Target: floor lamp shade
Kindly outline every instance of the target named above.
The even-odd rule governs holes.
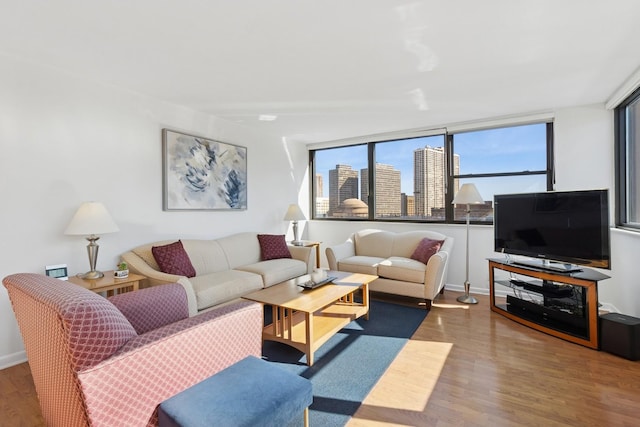
[[[119,229],[102,203],[98,202],[84,202],[78,209],[64,232],[65,235],[84,235],[89,242],[87,249],[90,265],[90,271],[81,276],[86,279],[95,279],[105,276],[102,272],[96,270],[96,265],[99,246],[96,243],[100,235],[119,231]]]
[[[464,184],[456,194],[451,204],[480,204],[485,203],[475,185],[471,183],[466,183],[468,184]]]
[[[457,298],[457,301],[469,304],[474,304],[479,301],[469,294],[470,287],[469,276],[469,233],[470,211],[470,204],[480,204],[484,203],[482,198],[475,185],[471,183],[467,183],[462,186],[453,199],[452,204],[466,204],[466,273],[464,285],[465,293],[464,295]]]
[[[307,219],[298,204],[290,204],[284,217],[284,221],[292,221],[293,230],[294,236],[293,245],[302,245],[302,242],[298,238],[298,221],[305,220]]]

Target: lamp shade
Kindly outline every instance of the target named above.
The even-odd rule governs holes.
[[[481,196],[476,187],[473,183],[465,183],[456,194],[451,204],[480,204],[485,203]]]
[[[85,202],[79,207],[65,231],[64,234],[69,235],[98,235],[120,231],[119,229],[102,203],[98,202]]]
[[[306,220],[306,218],[299,205],[295,204],[290,204],[284,217],[285,222],[286,221],[295,221]]]

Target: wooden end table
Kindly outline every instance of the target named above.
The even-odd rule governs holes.
[[[263,328],[263,340],[277,341],[293,347],[306,354],[308,366],[312,366],[314,361],[314,352],[348,323],[363,316],[368,320],[369,310],[369,283],[377,278],[377,276],[364,274],[333,271],[328,271],[328,276],[338,277],[333,282],[314,289],[304,289],[298,285],[311,279],[308,275],[280,283],[244,296],[243,298],[271,306],[273,322]],[[356,301],[353,295],[362,290],[362,302]]]
[[[114,270],[104,271],[104,277],[97,279],[84,279],[78,276],[69,276],[68,281],[75,284],[97,293],[106,292],[107,296],[111,296],[116,293],[121,293],[138,290],[140,281],[146,278],[145,276],[131,273],[125,278],[114,278]]]

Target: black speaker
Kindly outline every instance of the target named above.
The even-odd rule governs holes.
[[[600,329],[599,333],[600,339],[600,349],[607,352],[635,361],[640,359],[640,319],[627,315],[616,313],[603,314],[599,319]]]

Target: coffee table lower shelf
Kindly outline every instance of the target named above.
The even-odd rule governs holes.
[[[263,328],[263,341],[269,340],[283,343],[305,353],[308,366],[312,366],[314,361],[314,352],[348,323],[363,316],[368,320],[369,312],[369,283],[378,278],[373,275],[328,270],[327,275],[334,278],[331,282],[314,289],[305,289],[301,286],[310,280],[310,275],[305,275],[247,294],[243,298],[262,303],[265,310],[271,309],[273,322]]]
[[[265,326],[263,332],[263,340],[280,342],[292,347],[306,354],[308,366],[313,365],[313,353],[341,329],[352,321],[363,316],[368,319],[368,306],[356,303],[347,303],[337,302],[313,313],[307,313],[272,305],[272,319],[276,319],[270,324]]]

